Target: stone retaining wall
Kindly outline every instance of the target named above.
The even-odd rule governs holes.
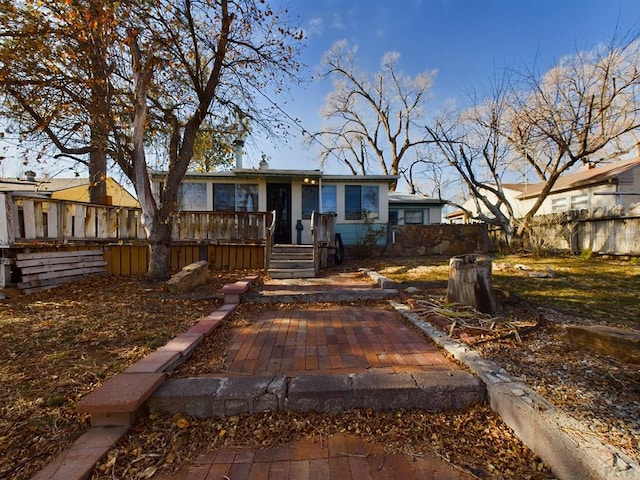
[[[439,255],[453,256],[471,253],[488,253],[490,244],[486,224],[439,224],[437,225],[398,225],[390,228],[388,244],[386,250],[390,255],[403,256]]]

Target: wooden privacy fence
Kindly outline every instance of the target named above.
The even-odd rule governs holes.
[[[585,251],[590,251],[597,254],[623,256],[640,256],[640,203],[623,206],[618,205],[571,211],[534,217],[531,227],[531,231],[528,240],[531,247],[541,250],[567,251],[576,254]],[[501,242],[500,232],[492,232],[492,240],[495,245]]]
[[[103,248],[109,272],[118,275],[146,274],[148,261],[148,246],[139,208],[100,205],[52,199],[29,195],[2,194],[0,196],[0,248],[18,251],[26,249],[48,251],[66,249],[72,250],[82,246],[86,248]],[[207,259],[215,269],[263,268],[271,239],[270,226],[273,222],[273,212],[178,212],[174,218],[172,230],[171,270],[177,270],[194,261]]]

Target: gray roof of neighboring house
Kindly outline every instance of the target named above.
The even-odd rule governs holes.
[[[443,205],[444,203],[442,200],[435,198],[417,194],[404,193],[400,192],[388,192],[388,199],[390,204],[410,204],[439,205]]]
[[[550,192],[557,192],[577,189],[587,186],[600,184],[608,182],[631,169],[640,166],[640,158],[633,159],[604,165],[594,168],[560,176],[552,188]],[[541,182],[527,185],[525,190],[516,198],[521,199],[539,196],[547,182]]]

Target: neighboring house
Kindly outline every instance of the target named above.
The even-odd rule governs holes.
[[[179,208],[188,211],[201,211],[230,212],[235,211],[276,212],[274,234],[274,242],[280,244],[312,244],[310,225],[312,213],[334,213],[336,217],[336,231],[341,234],[344,245],[356,245],[367,226],[387,225],[389,220],[389,185],[397,180],[397,176],[375,175],[360,176],[346,175],[327,175],[319,170],[276,170],[263,163],[260,169],[237,168],[229,172],[187,173],[180,187],[179,196]],[[154,192],[158,197],[162,197],[162,183],[166,174],[158,171],[152,177]]]
[[[389,202],[389,225],[427,225],[442,223],[442,209],[444,202],[440,200],[422,195],[397,192],[389,192],[388,196]]]
[[[627,205],[640,202],[640,157],[634,159],[608,164],[593,168],[586,168],[574,173],[563,175],[558,179],[538,210],[535,215],[542,215],[573,210],[591,209],[616,205]],[[546,184],[542,183],[509,185],[506,191],[512,202],[516,217],[523,217],[530,209]],[[468,223],[469,219],[462,210],[457,210],[444,216],[451,223]],[[468,199],[463,206],[475,214],[476,210],[472,199]]]
[[[640,202],[640,157],[634,159],[582,170],[578,172],[560,177],[538,211],[537,215],[562,212],[572,210],[590,209],[615,205],[627,205]],[[545,183],[530,184],[517,198],[524,211],[530,209],[543,188]]]
[[[463,209],[457,209],[444,215],[447,222],[453,224],[465,224],[478,222],[480,221],[474,218],[479,213],[473,198],[468,198],[462,205]],[[514,209],[514,213],[517,217],[525,214],[521,211],[521,206],[516,198],[526,189],[526,184],[503,184],[502,188],[505,196]],[[486,206],[480,202],[480,212],[489,217],[493,217]],[[491,194],[487,194],[487,198],[489,198],[492,203],[496,201],[495,195]],[[471,216],[466,212],[470,212],[474,215]]]
[[[37,195],[53,199],[89,203],[89,178],[39,178],[29,175],[22,179],[0,178],[0,193],[5,192],[20,194]],[[107,195],[108,205],[128,207],[139,207],[138,200],[110,176],[107,180]]]

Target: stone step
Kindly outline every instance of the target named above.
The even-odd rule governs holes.
[[[161,384],[166,377],[166,373],[146,372],[144,373],[124,373],[116,375],[106,382],[100,387],[81,399],[77,404],[76,411],[80,413],[90,413],[92,426],[128,426],[134,424],[136,412]]]
[[[166,381],[147,402],[151,410],[174,414],[178,413],[203,418],[210,418],[268,411],[321,412],[334,413],[345,410],[359,408],[370,408],[375,410],[408,409],[423,409],[431,411],[461,410],[484,401],[486,393],[484,385],[473,375],[460,371],[417,371],[402,373],[383,373],[373,372],[344,375],[310,375],[291,377],[279,374],[269,374],[236,377],[230,376],[185,378]]]

